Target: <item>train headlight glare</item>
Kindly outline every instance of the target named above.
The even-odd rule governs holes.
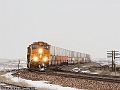
[[[35,57],[33,58],[35,62],[36,61],[38,60],[38,57]]]
[[[45,56],[43,60],[46,62],[48,60],[47,56],[46,58]]]
[[[42,53],[44,51],[41,49],[39,49],[39,53]]]

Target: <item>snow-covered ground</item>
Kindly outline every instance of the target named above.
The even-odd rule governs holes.
[[[8,73],[4,75],[6,76],[6,77],[11,79],[12,80],[16,82],[20,81],[21,82],[22,81],[27,83],[32,86],[37,87],[44,88],[48,88],[54,90],[78,90],[78,89],[69,87],[64,87],[57,85],[49,84],[45,83],[50,81],[35,81],[27,80],[20,78],[18,80],[18,77],[14,77],[10,74],[12,73]],[[4,71],[16,69],[18,68],[18,60],[0,60],[0,71]],[[96,62],[101,64],[102,65],[110,65],[112,60],[110,59],[112,58],[108,58],[106,59],[96,60]],[[20,68],[26,68],[26,60],[21,60],[20,63]],[[115,59],[115,63],[118,65],[120,65],[120,59]],[[86,71],[83,71],[83,74],[85,72],[86,73]],[[87,72],[87,73],[91,73],[92,72]],[[79,89],[79,90],[83,90],[81,89]],[[95,74],[97,74],[96,72]]]
[[[18,60],[0,60],[0,71],[9,71],[15,69],[17,69],[18,67]],[[19,68],[22,69],[20,68],[26,68],[26,62],[27,64],[26,60],[20,60]]]
[[[18,80],[18,77],[13,77],[11,74],[13,73],[8,73],[4,75],[5,77],[9,78],[13,81],[16,82],[20,82],[18,81],[23,82],[21,81],[25,82],[34,87],[43,88],[47,88],[51,90],[78,90],[78,89],[69,87],[63,87],[58,85],[48,84],[49,81],[36,81],[28,80],[20,78]],[[9,71],[15,69],[19,68],[18,67],[18,60],[0,60],[0,71]],[[20,60],[20,68],[26,68],[26,60]],[[79,89],[79,90],[83,90],[81,89]]]
[[[51,90],[82,90],[84,89],[79,89],[68,87],[63,87],[59,85],[48,84],[49,81],[36,81],[28,80],[16,77],[13,77],[11,74],[13,73],[8,73],[2,76],[6,76],[4,77],[9,78],[13,81],[16,82],[25,82],[32,86],[32,87],[41,88],[47,88]]]

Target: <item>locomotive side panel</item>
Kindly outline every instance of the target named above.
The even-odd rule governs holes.
[[[51,59],[50,60],[52,63],[52,65],[56,64],[56,61],[58,66],[61,62],[62,63],[65,62],[69,64],[79,63],[82,62],[80,63],[90,62],[90,55],[88,54],[81,53],[69,50],[57,47],[53,46],[51,46],[50,49],[50,53]]]

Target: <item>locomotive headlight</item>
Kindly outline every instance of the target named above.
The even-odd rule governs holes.
[[[44,51],[41,49],[39,49],[39,53],[42,53]]]
[[[46,62],[48,59],[49,58],[45,57],[42,59]]]
[[[38,60],[38,57],[34,57],[33,60],[36,61]]]

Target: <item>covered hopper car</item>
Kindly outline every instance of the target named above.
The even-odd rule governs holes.
[[[59,65],[65,65],[79,63],[90,62],[90,55],[88,54],[81,53],[65,49],[59,48],[60,47],[51,46],[50,44],[43,42],[34,42],[28,46],[27,49],[27,67],[30,69],[36,69],[41,71],[42,70],[44,71],[46,69],[50,66]]]

